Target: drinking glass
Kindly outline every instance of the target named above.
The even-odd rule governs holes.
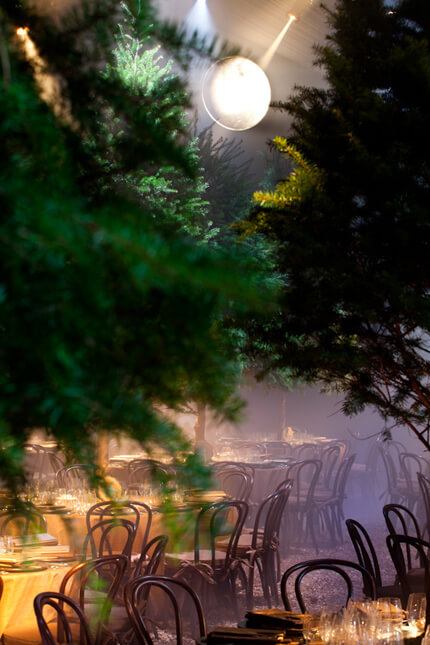
[[[325,606],[323,606],[321,611],[319,628],[318,631],[322,641],[325,643],[329,643],[332,641],[333,635],[335,629],[336,621],[336,612],[329,609]]]
[[[7,553],[13,553],[15,545],[13,536],[4,536],[3,541],[4,539],[4,551]]]
[[[312,642],[315,638],[319,628],[319,618],[315,616],[309,615],[305,615],[303,618],[303,637],[306,642]]]
[[[421,645],[430,645],[430,625],[428,625],[426,631],[424,637],[423,637]]]
[[[404,612],[403,611],[400,598],[394,597],[389,597],[385,598],[381,598],[377,600],[377,621],[376,630],[378,638],[387,639],[392,638],[397,634],[401,632]]]
[[[414,638],[424,633],[426,620],[426,597],[425,593],[411,593],[408,598],[407,608],[408,634],[409,637]]]

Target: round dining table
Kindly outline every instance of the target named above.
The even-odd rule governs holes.
[[[0,634],[4,639],[5,645],[16,645],[25,642],[27,634],[37,633],[37,624],[33,607],[34,596],[45,591],[58,591],[62,580],[65,575],[75,563],[71,562],[59,564],[53,562],[52,564],[43,566],[34,564],[17,572],[2,570],[0,565],[0,576],[3,588],[0,603]],[[47,607],[45,613],[49,621],[51,612],[54,617],[54,610]]]

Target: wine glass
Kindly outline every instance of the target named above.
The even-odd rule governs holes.
[[[319,629],[319,618],[315,616],[309,615],[303,615],[303,637],[306,643],[314,641],[317,633]]]
[[[427,626],[425,634],[422,640],[421,645],[430,645],[430,625],[428,626]]]
[[[402,626],[404,613],[402,607],[400,598],[396,597],[386,597],[377,600],[377,608],[378,612],[377,623],[377,637],[386,639],[393,637],[402,630]]]
[[[407,616],[409,637],[414,638],[424,633],[426,620],[426,597],[425,593],[411,593],[408,598],[407,609]]]

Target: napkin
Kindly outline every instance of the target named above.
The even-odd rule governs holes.
[[[44,533],[38,534],[33,534],[26,536],[14,536],[13,539],[14,546],[17,547],[36,545],[42,545],[46,546],[50,545],[57,545],[59,540],[50,534]]]
[[[70,555],[70,545],[56,545],[49,545],[51,546],[43,545],[31,546],[24,551],[32,557],[44,555],[56,556],[63,555]]]
[[[288,635],[300,635],[303,628],[303,616],[304,615],[274,608],[272,609],[257,610],[247,612],[245,616],[247,622],[247,626],[251,628],[274,629],[288,630]]]
[[[245,628],[223,627],[217,627],[207,635],[207,644],[210,645],[225,644],[223,645],[238,643],[245,645],[251,645],[258,642],[261,645],[270,645],[274,643],[292,643],[288,640],[282,640],[283,634],[276,630],[261,630]]]

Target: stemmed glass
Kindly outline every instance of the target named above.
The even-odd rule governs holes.
[[[378,620],[377,621],[377,629],[376,629],[378,638],[387,639],[392,638],[401,632],[402,628],[403,618],[404,613],[402,607],[400,598],[394,597],[387,597],[385,598],[379,598],[377,601]]]
[[[320,616],[320,622],[318,631],[322,641],[325,643],[331,643],[333,639],[334,632],[336,631],[336,624],[338,620],[338,616],[336,612],[329,609],[325,606],[323,606]]]
[[[303,618],[303,637],[306,643],[309,643],[315,640],[316,635],[319,630],[319,624],[320,620],[318,617],[310,615],[305,615]]]
[[[412,638],[418,637],[424,633],[426,620],[426,597],[425,593],[411,593],[408,598],[407,608],[408,636]]]

